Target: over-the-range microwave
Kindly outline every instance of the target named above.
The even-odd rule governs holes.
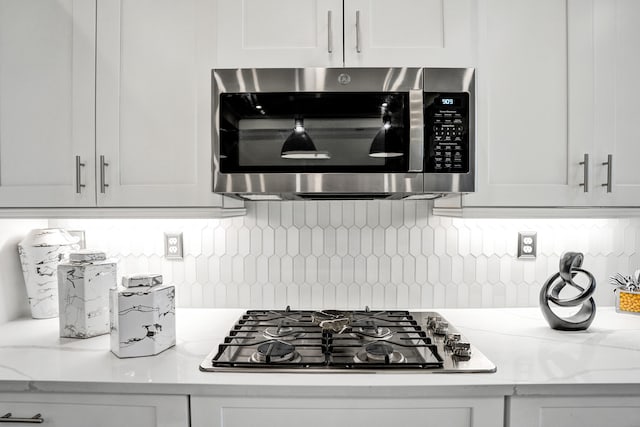
[[[475,186],[475,81],[473,68],[305,68],[301,69],[217,69],[212,71],[212,87],[213,191],[250,200],[315,199],[427,198],[437,194],[474,192]]]

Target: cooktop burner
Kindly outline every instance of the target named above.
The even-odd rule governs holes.
[[[403,363],[407,360],[401,352],[394,350],[393,345],[383,342],[375,342],[367,345],[354,356],[354,361],[358,363],[376,363],[383,362],[386,364],[399,363]]]
[[[291,310],[288,306],[286,310],[249,310],[238,320],[222,343],[201,363],[200,370],[207,371],[343,372],[358,371],[376,372],[386,370],[394,371],[455,372],[495,372],[495,366],[440,315],[433,312],[413,312],[397,310],[372,311],[368,309],[352,311],[324,310],[319,311],[303,310]]]

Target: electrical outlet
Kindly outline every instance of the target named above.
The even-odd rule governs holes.
[[[165,250],[165,259],[182,260],[183,258],[183,233],[172,233],[164,232]]]
[[[518,258],[536,258],[537,250],[537,232],[518,232],[518,247],[517,254]]]

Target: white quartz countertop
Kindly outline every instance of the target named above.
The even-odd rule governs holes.
[[[109,335],[85,339],[67,339],[58,337],[58,319],[37,320],[21,319],[0,325],[0,391],[104,392],[178,394],[246,394],[267,389],[276,393],[281,390],[290,394],[293,387],[299,395],[350,395],[356,389],[369,395],[411,394],[415,395],[538,394],[542,393],[575,394],[607,393],[618,394],[640,394],[640,316],[616,313],[612,307],[598,308],[595,320],[586,332],[564,332],[551,330],[537,308],[483,309],[436,309],[456,327],[497,366],[497,372],[485,374],[392,373],[222,373],[200,372],[198,366],[207,355],[222,339],[236,320],[244,313],[244,309],[177,309],[177,346],[156,356],[126,359],[119,359],[109,351]]]

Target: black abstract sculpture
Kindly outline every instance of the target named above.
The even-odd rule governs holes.
[[[596,284],[594,276],[589,272],[581,268],[584,257],[582,253],[574,252],[568,252],[562,255],[559,265],[559,272],[553,275],[546,281],[541,290],[539,299],[542,313],[552,329],[572,331],[588,329],[594,318],[596,309],[595,302],[592,297]],[[550,308],[550,302],[560,307],[572,307],[581,306],[575,314],[565,318],[560,317]],[[572,279],[579,273],[585,274],[590,282],[586,289],[575,283]],[[560,298],[560,293],[567,285],[579,291],[579,294],[569,298]]]

